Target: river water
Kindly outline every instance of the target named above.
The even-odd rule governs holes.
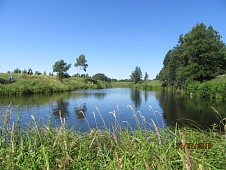
[[[175,126],[176,123],[181,126],[188,126],[205,129],[211,127],[214,123],[218,126],[220,121],[219,116],[214,110],[214,107],[224,118],[226,111],[225,103],[221,101],[217,102],[216,100],[205,100],[198,98],[160,91],[148,91],[126,88],[110,88],[112,89],[90,90],[82,90],[71,92],[52,94],[48,94],[14,97],[1,97],[0,102],[0,125],[1,125],[7,110],[11,112],[11,121],[17,122],[16,121],[19,115],[21,127],[26,128],[32,120],[31,114],[35,119],[36,121],[46,125],[49,120],[53,126],[61,126],[61,117],[69,127],[83,132],[87,131],[91,128],[108,128],[113,126],[111,125],[121,125],[135,130],[137,126],[144,128],[153,128],[153,120],[157,127],[164,128],[170,126]]]

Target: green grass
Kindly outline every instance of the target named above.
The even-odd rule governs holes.
[[[198,82],[187,82],[185,86],[185,91],[186,93],[194,95],[199,96],[206,98],[207,98],[226,99],[226,78],[225,76],[223,77],[219,77],[202,83]]]
[[[158,80],[147,80],[145,81],[141,81],[136,84],[135,84],[132,82],[121,82],[119,81],[115,82],[111,82],[111,84],[113,88],[124,87],[136,88],[146,90],[158,90],[162,89],[162,82]]]
[[[81,89],[98,89],[110,87],[110,84],[103,81],[101,81],[89,78],[84,78],[72,77],[66,78],[61,81],[55,76],[41,75],[28,75],[14,74],[0,73],[0,93],[1,95],[28,94],[46,93],[55,92],[59,92],[76,90]],[[14,81],[10,83],[8,79],[10,75],[12,75]]]
[[[114,81],[116,82],[111,82],[112,88],[127,88],[132,87],[133,83],[131,82],[124,82],[116,81],[118,82]]]
[[[145,80],[147,81],[142,81],[138,83],[133,85],[133,88],[136,88],[146,90],[158,90],[162,89],[162,82],[158,80]]]
[[[61,127],[53,128],[50,122],[44,126],[40,126],[38,122],[34,116],[31,117],[31,121],[26,130],[20,129],[20,113],[16,122],[10,124],[11,113],[10,106],[4,114],[1,111],[2,121],[0,140],[0,169],[98,169],[154,169],[224,169],[226,165],[226,134],[217,132],[215,128],[208,130],[210,131],[197,130],[185,127],[183,128],[175,127],[163,129],[157,128],[154,121],[146,122],[141,122],[137,121],[138,130],[132,130],[129,124],[124,128],[119,125],[116,120],[112,127],[111,132],[107,127],[105,130],[91,129],[88,132],[84,133],[67,128],[65,120],[61,118],[60,111],[59,115],[61,122]],[[177,148],[181,144],[189,143],[193,144],[210,143],[212,147],[208,149],[197,148],[195,149],[189,149],[185,147]],[[151,124],[154,130],[142,129],[143,123]],[[226,131],[226,124],[224,126]],[[136,118],[136,114],[133,116]]]

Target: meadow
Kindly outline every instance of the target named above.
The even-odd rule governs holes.
[[[119,126],[119,122],[117,122],[117,115],[114,111],[111,115],[115,117],[115,122],[108,127],[103,120],[105,126],[101,128],[98,127],[90,129],[86,132],[75,131],[67,127],[67,122],[61,116],[60,110],[59,115],[61,122],[59,127],[53,127],[50,119],[46,125],[41,126],[41,122],[31,115],[31,120],[26,129],[20,129],[20,113],[17,114],[17,122],[10,121],[12,113],[9,106],[5,112],[0,112],[1,117],[0,136],[0,169],[98,169],[144,169],[148,170],[153,169],[184,169],[188,170],[193,169],[223,169],[226,165],[226,125],[223,124],[226,118],[222,118],[220,122],[225,128],[220,133],[216,126],[212,126],[209,130],[205,131],[199,128],[197,129],[176,126],[163,129],[157,128],[153,119],[149,122],[145,121],[139,121],[137,113],[132,114],[137,123],[137,130],[131,129],[129,123],[125,121],[126,127]],[[152,125],[153,129],[145,129],[146,124]],[[216,110],[216,114],[220,115]]]

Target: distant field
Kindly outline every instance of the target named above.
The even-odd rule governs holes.
[[[148,81],[144,81],[134,85],[132,86],[135,88],[146,90],[156,90],[161,89],[162,85],[162,82],[158,80],[146,80]]]
[[[152,90],[161,89],[161,85],[162,85],[161,81],[157,80],[149,80],[145,81],[142,81],[136,84],[135,84],[132,82],[111,82],[111,84],[113,88],[122,87],[129,87],[141,89],[146,90]]]
[[[130,82],[111,82],[112,88],[123,87],[132,87],[132,83]]]

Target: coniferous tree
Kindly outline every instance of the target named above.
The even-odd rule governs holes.
[[[136,66],[135,70],[133,71],[131,75],[131,79],[135,84],[139,82],[142,78],[142,72],[140,68],[141,67]]]
[[[55,63],[53,66],[53,72],[57,72],[57,75],[60,80],[64,78],[69,77],[69,74],[68,76],[67,72],[71,66],[71,64],[68,64],[63,61],[65,60],[60,60],[56,62]]]
[[[81,54],[76,60],[76,64],[75,62],[74,66],[77,67],[79,66],[79,70],[83,69],[86,73],[86,71],[88,66],[87,61],[85,58],[85,55]]]

